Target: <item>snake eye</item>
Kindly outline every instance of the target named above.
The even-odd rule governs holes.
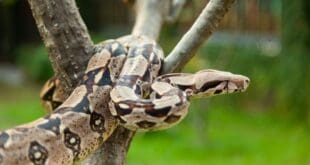
[[[136,83],[139,85],[141,85],[142,81],[138,79]]]

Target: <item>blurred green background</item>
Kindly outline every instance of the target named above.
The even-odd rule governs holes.
[[[128,165],[189,164],[285,164],[310,165],[310,123],[309,70],[310,32],[309,28],[310,18],[309,11],[310,1],[306,0],[291,1],[287,0],[238,0],[221,24],[217,32],[202,46],[197,54],[185,68],[183,72],[192,72],[205,68],[211,68],[225,70],[246,75],[251,78],[251,84],[247,92],[243,93],[206,99],[194,100],[191,105],[189,114],[185,120],[178,125],[165,131],[146,133],[138,133],[132,143],[128,157]],[[39,36],[27,2],[22,0],[1,0],[0,6],[0,129],[8,128],[35,119],[45,114],[40,104],[38,94],[43,82],[47,80],[53,73],[47,57],[47,52]],[[119,0],[92,0],[86,1],[78,0],[77,2],[83,17],[95,42],[124,35],[129,33],[133,23],[133,18],[128,6]],[[159,41],[166,53],[171,50],[193,22],[206,3],[197,0],[187,2],[177,22],[164,26]]]

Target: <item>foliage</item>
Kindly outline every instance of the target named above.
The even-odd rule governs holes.
[[[276,56],[270,56],[259,49],[254,47],[245,47],[241,48],[235,47],[221,47],[214,45],[207,45],[200,53],[208,55],[208,61],[211,68],[217,68],[243,74],[249,76],[251,80],[250,86],[246,93],[237,96],[233,96],[216,99],[214,101],[218,103],[224,102],[234,106],[236,109],[240,109],[240,106],[246,106],[248,111],[270,111],[276,113],[280,116],[296,120],[297,121],[308,122],[309,118],[309,111],[310,105],[307,99],[307,92],[309,82],[305,75],[305,66],[306,61],[296,56],[287,59],[283,53]]]
[[[279,85],[281,91],[285,90],[286,92],[281,95],[283,101],[287,101],[284,108],[296,110],[295,113],[298,118],[305,119],[310,123],[310,115],[309,94],[310,88],[309,86],[310,82],[310,78],[307,73],[310,69],[309,64],[310,59],[309,55],[310,33],[310,19],[308,12],[308,8],[310,5],[309,1],[305,0],[295,1],[291,1],[285,0],[283,7],[283,18],[286,18],[282,25],[283,29],[282,34],[283,56],[279,61],[278,68],[281,68],[281,73],[278,77],[278,81],[280,79],[285,80]]]
[[[17,64],[21,66],[32,80],[36,80],[42,82],[46,81],[48,78],[52,77],[53,73],[53,71],[47,55],[47,50],[42,46],[44,45],[23,45],[16,49],[15,53],[17,57],[16,62],[17,60]]]
[[[0,3],[0,5],[7,6],[11,6],[16,5],[14,4],[18,1],[16,0],[1,0]]]

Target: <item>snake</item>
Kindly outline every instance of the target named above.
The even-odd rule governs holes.
[[[155,41],[144,36],[135,36],[131,35],[115,39],[110,39],[96,45],[93,55],[88,62],[86,70],[80,82],[67,99],[62,98],[62,90],[57,89],[59,79],[53,79],[45,85],[41,93],[41,98],[45,101],[45,105],[53,112],[32,122],[14,127],[0,132],[0,165],[13,164],[33,165],[54,164],[71,164],[82,159],[100,147],[119,125],[134,131],[149,131],[166,129],[179,123],[187,114],[191,98],[200,97],[210,97],[218,95],[245,91],[251,81],[245,76],[223,71],[208,69],[202,70],[195,73],[174,73],[159,75],[163,64],[164,54],[162,48]]]

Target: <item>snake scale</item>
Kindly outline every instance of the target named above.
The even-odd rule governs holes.
[[[163,62],[163,51],[156,42],[143,36],[128,36],[113,40],[108,40],[97,45],[80,84],[63,103],[61,99],[54,102],[52,107],[58,107],[51,113],[30,123],[0,132],[0,164],[32,164],[36,165],[51,164],[72,164],[76,161],[84,158],[90,153],[98,148],[111,134],[118,124],[134,131],[146,131],[164,129],[173,126],[182,120],[187,113],[191,96],[212,96],[243,91],[248,87],[249,81],[247,77],[217,70],[203,70],[194,74],[174,73],[158,76]],[[53,93],[46,91],[50,98]]]

